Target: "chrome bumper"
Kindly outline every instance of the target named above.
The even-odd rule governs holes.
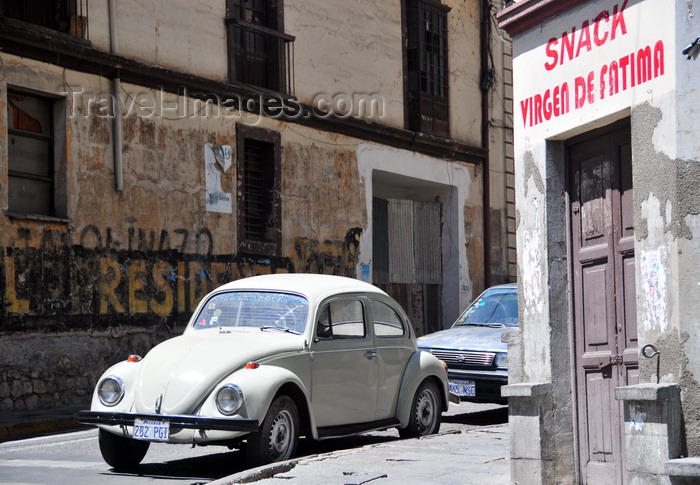
[[[95,411],[80,411],[77,416],[77,421],[83,424],[100,425],[119,425],[134,426],[134,419],[168,421],[173,428],[183,428],[201,430],[256,432],[259,426],[258,421],[254,419],[247,419],[211,418],[195,416],[178,415],[143,414]]]

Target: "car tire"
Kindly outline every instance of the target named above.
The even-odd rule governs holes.
[[[136,468],[144,458],[148,450],[150,443],[146,441],[139,441],[117,435],[104,430],[100,428],[98,438],[100,451],[105,462],[113,468],[117,470],[128,470]]]
[[[252,434],[248,437],[246,450],[248,464],[255,467],[270,463],[288,460],[295,454],[300,432],[299,417],[297,407],[292,399],[284,394],[274,399],[257,433]]]
[[[431,380],[426,380],[421,384],[416,392],[412,401],[411,411],[408,425],[404,428],[399,429],[400,438],[413,438],[438,433],[441,425],[442,409],[442,396],[435,382]]]

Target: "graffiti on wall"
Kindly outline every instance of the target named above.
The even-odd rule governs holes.
[[[214,241],[211,233],[206,227],[195,231],[184,229],[152,231],[130,228],[126,240],[119,240],[109,227],[102,230],[95,226],[85,226],[77,236],[78,244],[70,244],[68,232],[45,229],[41,232],[39,247],[31,247],[29,243],[35,235],[28,229],[22,229],[14,246],[1,248],[0,289],[4,302],[0,310],[0,331],[54,331],[108,327],[114,325],[148,325],[160,320],[170,323],[184,323],[201,298],[221,284],[252,275],[287,272],[308,272],[355,276],[361,229],[355,228],[348,231],[344,240],[320,242],[306,238],[296,238],[292,257],[278,257],[229,254],[215,254]]]

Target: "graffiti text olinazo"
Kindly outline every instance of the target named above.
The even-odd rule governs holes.
[[[352,237],[358,230],[349,231],[345,241],[319,243],[303,238],[296,241],[293,258],[233,254],[213,255],[211,234],[204,229],[197,234],[196,253],[186,253],[163,244],[164,237],[139,237],[140,243],[121,244],[99,237],[99,231],[89,230],[81,233],[80,244],[66,245],[66,238],[44,233],[39,247],[6,247],[1,251],[0,288],[3,300],[0,310],[0,331],[18,331],[110,326],[116,324],[161,319],[182,321],[208,292],[226,282],[258,274],[305,271],[352,275],[356,261],[358,237]]]

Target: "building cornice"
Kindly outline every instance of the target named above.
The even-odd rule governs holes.
[[[253,98],[270,93],[245,85],[219,81],[137,61],[98,50],[89,41],[5,17],[0,17],[0,51],[56,65],[78,71],[110,78],[118,77],[121,81],[177,94],[186,88],[189,92],[223,96],[235,95],[244,98]],[[299,103],[306,116],[296,116],[290,119],[278,118],[283,121],[356,138],[393,147],[417,152],[434,157],[479,164],[483,162],[487,152],[485,148],[469,145],[452,139],[415,132],[353,117],[325,117],[313,116],[314,111],[311,106]]]
[[[591,0],[522,0],[516,2],[497,13],[496,17],[499,27],[504,30],[512,37],[516,36],[532,29],[542,24],[551,19],[559,16],[570,10],[590,1]]]

